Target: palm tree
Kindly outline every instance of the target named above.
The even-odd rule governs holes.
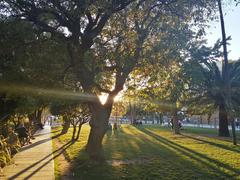
[[[238,92],[234,89],[239,88],[239,73],[235,69],[239,70],[239,61],[230,65],[228,58],[227,45],[227,41],[225,29],[225,25],[223,13],[222,8],[222,4],[221,0],[217,0],[217,4],[219,9],[219,14],[221,26],[222,38],[222,42],[221,44],[223,48],[223,55],[222,70],[220,73],[219,69],[214,62],[210,63],[211,67],[208,66],[209,70],[209,74],[213,74],[212,79],[214,81],[209,84],[210,85],[209,89],[215,88],[215,90],[213,89],[212,93],[208,91],[210,94],[210,99],[214,101],[214,105],[219,107],[219,136],[230,136],[228,129],[228,121],[231,121],[232,126],[233,138],[233,144],[235,145],[237,144],[236,139],[235,129],[234,116],[235,107],[239,105],[238,96],[237,98]]]
[[[235,129],[234,115],[233,117],[234,112],[231,91],[231,79],[230,74],[231,69],[229,69],[229,64],[227,48],[227,41],[225,29],[225,25],[223,13],[222,9],[222,5],[221,0],[217,0],[218,8],[219,8],[219,12],[221,27],[222,37],[223,55],[224,59],[223,60],[223,66],[222,71],[224,83],[225,96],[224,98],[226,106],[228,113],[229,119],[231,122],[232,126],[233,140],[233,144],[236,145],[237,143]]]
[[[229,137],[230,136],[228,128],[229,120],[228,109],[225,98],[226,98],[226,92],[225,88],[226,86],[224,78],[224,75],[215,61],[207,61],[205,62],[194,62],[190,65],[193,67],[187,71],[191,73],[190,74],[189,89],[188,90],[189,102],[188,100],[190,110],[193,107],[200,106],[200,107],[204,106],[209,108],[210,111],[213,108],[219,110],[219,136]],[[239,60],[229,63],[228,62],[229,83],[231,87],[230,89],[231,91],[231,102],[236,111],[240,104],[240,92],[238,91],[240,87],[240,60]]]

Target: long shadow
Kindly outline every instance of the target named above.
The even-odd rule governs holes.
[[[185,155],[197,161],[198,162],[200,162],[213,170],[225,176],[229,176],[228,177],[231,175],[225,173],[212,165],[204,161],[204,159],[210,162],[215,164],[218,167],[222,167],[233,173],[235,174],[233,175],[238,175],[240,174],[240,170],[232,167],[219,161],[208,157],[202,154],[190,149],[173,142],[154,133],[146,129],[142,128],[137,128],[140,130],[150,136],[151,136],[160,142],[174,149],[175,149]]]
[[[205,140],[195,137],[190,136],[185,134],[182,134],[182,136],[192,139],[198,141],[212,145],[220,148],[234,152],[240,153],[240,150],[235,149],[222,144],[217,143]]]
[[[37,137],[43,135],[55,133],[62,131],[59,129],[57,130],[51,130],[50,132],[42,133],[38,133],[32,136]]]
[[[232,142],[232,138],[230,137],[220,137],[217,135],[218,133],[216,129],[214,134],[209,134],[209,132],[199,131],[191,131],[194,129],[189,130],[191,129],[183,128],[183,132],[192,134],[196,135],[200,135],[198,134],[201,133],[201,136],[209,138],[214,138],[218,139],[222,141],[228,142]],[[237,140],[240,140],[240,132],[236,132],[237,138]],[[200,128],[203,130],[206,128]],[[230,129],[230,133],[231,135],[231,131]]]
[[[72,161],[71,160],[72,167],[71,171],[75,173],[77,179],[102,179],[107,180],[113,179],[114,176],[119,175],[124,175],[126,179],[130,175],[122,173],[122,168],[128,169],[128,173],[136,173],[134,177],[138,176],[138,179],[154,179],[155,176],[147,173],[142,174],[138,169],[146,168],[146,173],[151,167],[149,166],[153,166],[155,173],[159,173],[159,175],[165,171],[161,172],[162,167],[171,165],[172,169],[176,169],[178,170],[177,175],[179,179],[187,176],[181,176],[182,172],[178,171],[181,169],[184,173],[184,169],[190,169],[189,171],[194,174],[195,178],[199,179],[199,177],[208,178],[212,177],[213,178],[220,177],[220,174],[214,175],[210,173],[203,168],[196,164],[193,164],[191,159],[187,159],[176,153],[175,148],[174,149],[169,146],[162,143],[156,143],[155,138],[146,134],[144,131],[142,134],[140,131],[136,132],[136,135],[131,133],[131,129],[128,131],[119,131],[115,133],[111,132],[108,132],[105,141],[104,145],[106,150],[107,148],[107,153],[105,152],[106,157],[108,157],[108,161],[105,165],[97,166],[92,165],[85,161],[79,156]],[[120,166],[115,166],[111,164],[114,160],[119,161],[123,161],[124,164]],[[169,173],[165,172],[165,174],[159,177],[172,177],[171,170]],[[225,177],[229,175],[215,168],[215,172],[221,173]],[[121,157],[113,158],[112,159],[113,153],[120,153]],[[132,161],[133,164],[128,164],[128,160]],[[137,147],[131,143],[132,141],[136,143]],[[159,172],[156,168],[156,164],[159,168]],[[182,163],[178,163],[179,160]],[[151,165],[152,162],[155,165]],[[166,160],[167,156],[169,158]],[[197,169],[197,172],[194,171]],[[134,170],[132,169],[134,166]]]
[[[178,175],[181,177],[187,177],[185,176],[181,176],[182,171],[190,169],[189,171],[194,174],[195,178],[204,177],[224,178],[228,179],[234,177],[225,172],[220,170],[220,169],[210,162],[187,151],[174,145],[170,146],[172,142],[168,145],[165,141],[161,143],[157,143],[157,139],[154,137],[150,140],[149,135],[145,136],[147,133],[143,131],[142,136],[138,136],[139,130],[136,134],[126,133],[123,128],[116,132],[112,131],[107,133],[105,139],[105,148],[107,147],[108,151],[106,154],[108,158],[112,159],[112,155],[117,151],[117,154],[120,153],[120,160],[137,159],[141,159],[141,155],[144,159],[145,157],[149,158],[149,163],[154,163],[152,159],[160,157],[156,163],[162,163],[158,164],[159,168],[164,165],[164,161],[169,156],[165,164],[167,167],[171,162],[171,167],[173,163],[173,170],[176,166],[176,169],[181,169],[181,171]],[[82,179],[111,179],[117,175],[122,174],[122,170],[118,166],[114,167],[108,163],[103,165],[97,165],[89,163],[88,159],[84,159],[85,151],[80,149],[79,154],[73,159],[71,159],[71,172],[75,172],[75,178]],[[129,167],[133,173],[139,173],[139,172],[130,168],[135,165],[127,164],[122,167]],[[148,161],[144,162],[143,160],[143,164],[136,164],[137,168],[145,168],[145,165]],[[140,148],[145,147],[142,149],[136,148],[135,144],[131,144],[132,141],[136,142],[136,145]],[[143,174],[139,174],[139,178],[145,179]],[[192,163],[192,159],[200,163],[198,164]],[[175,165],[174,166],[174,162],[178,161],[182,162]],[[176,151],[176,150],[184,155],[185,156],[179,155]],[[206,168],[211,169],[211,174],[206,169]],[[145,151],[144,153],[140,153],[137,151]],[[151,179],[151,176],[148,176],[147,179]],[[146,144],[146,141],[150,141],[152,141]],[[133,155],[128,156],[131,152]],[[183,158],[187,156],[191,158]],[[124,172],[124,176],[128,176]],[[138,129],[142,131],[143,129],[137,128]],[[104,171],[108,173],[103,174]],[[148,150],[148,146],[151,150]],[[117,141],[112,141],[115,139]],[[172,176],[169,174],[170,178]],[[164,175],[167,176],[167,173]]]
[[[51,134],[53,132],[49,132],[45,133],[41,133],[33,135],[33,137],[36,137],[44,135]]]
[[[55,139],[61,136],[62,135],[64,134],[59,133],[59,134],[52,136],[51,139]]]
[[[51,133],[54,133],[62,131],[61,129],[55,130],[52,129]]]
[[[71,161],[71,171],[75,173],[76,176],[75,179],[83,180],[88,179],[100,179],[109,180],[117,178],[115,173],[113,172],[118,171],[119,171],[119,166],[115,167],[111,165],[111,162],[115,160],[116,161],[128,161],[130,157],[127,157],[127,154],[131,153],[138,154],[136,153],[140,150],[139,149],[135,149],[137,150],[133,152],[134,147],[133,149],[131,142],[130,144],[131,139],[127,139],[123,140],[122,141],[123,135],[125,138],[126,134],[121,127],[117,130],[109,131],[106,133],[104,146],[105,146],[105,152],[106,161],[99,165],[99,164],[88,159],[84,160],[81,156],[82,156],[84,151],[80,150],[78,155],[76,158]],[[116,158],[118,159],[111,158],[115,152],[122,154]],[[139,140],[138,144],[140,147],[140,143],[145,144]],[[136,154],[135,158],[139,159],[140,158]],[[117,147],[121,146],[122,148],[120,149]],[[131,152],[126,150],[131,149]]]
[[[51,140],[57,138],[63,134],[58,134],[56,135],[55,136],[44,139],[41,140],[29,145],[25,146],[20,149],[20,152],[24,151],[37,146]]]
[[[51,161],[61,155],[66,149],[70,147],[73,143],[71,141],[67,143],[62,146],[53,152],[48,155],[44,157],[38,161],[34,163],[30,166],[26,168],[14,175],[9,178],[9,180],[13,180],[20,176],[22,174],[34,167],[40,163],[45,160],[53,155],[52,159],[51,158],[39,167],[29,175],[25,178],[23,179],[28,179],[30,178],[41,169],[45,166]],[[58,153],[56,154],[54,153]],[[54,154],[56,155],[54,155],[52,154]]]
[[[51,138],[45,138],[47,139],[43,139],[32,144],[25,146],[20,149],[20,152],[27,150],[39,145],[51,140]]]

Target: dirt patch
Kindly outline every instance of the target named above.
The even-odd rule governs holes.
[[[125,160],[108,160],[107,163],[112,166],[117,167],[115,166],[128,165],[143,164],[149,163],[153,160],[152,159],[146,158],[137,158],[139,159]]]

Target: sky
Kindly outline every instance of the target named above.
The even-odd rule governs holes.
[[[234,60],[236,60],[240,58],[240,5],[237,6],[237,7],[233,4],[231,5],[230,5],[223,7],[225,22],[225,26],[227,38],[229,36],[231,36],[232,40],[228,43],[230,43],[230,45],[228,45],[229,57],[229,59]],[[220,22],[211,22],[210,24],[210,28],[206,30],[207,35],[206,37],[208,41],[208,45],[213,46],[216,41],[221,38],[221,31]]]

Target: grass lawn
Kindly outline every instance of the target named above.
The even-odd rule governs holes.
[[[148,126],[136,127],[129,125],[122,125],[122,128],[116,131],[109,131],[105,136],[103,144],[107,161],[106,163],[101,165],[93,163],[89,160],[84,150],[86,144],[89,131],[89,126],[85,125],[82,130],[80,140],[73,144],[67,144],[71,138],[72,128],[67,135],[57,137],[53,140],[55,151],[56,149],[56,143],[66,146],[64,153],[65,158],[70,162],[73,179],[94,180],[123,179],[141,180],[148,179],[222,179],[240,179],[240,146],[233,146],[228,138],[223,140],[213,136],[213,129],[204,129],[190,128],[186,128],[181,135],[173,135],[169,129],[157,126]],[[56,169],[56,174],[58,177],[61,170],[61,163],[57,160],[55,161]],[[53,135],[57,135],[58,130],[53,130]],[[211,135],[207,137],[207,132]]]

